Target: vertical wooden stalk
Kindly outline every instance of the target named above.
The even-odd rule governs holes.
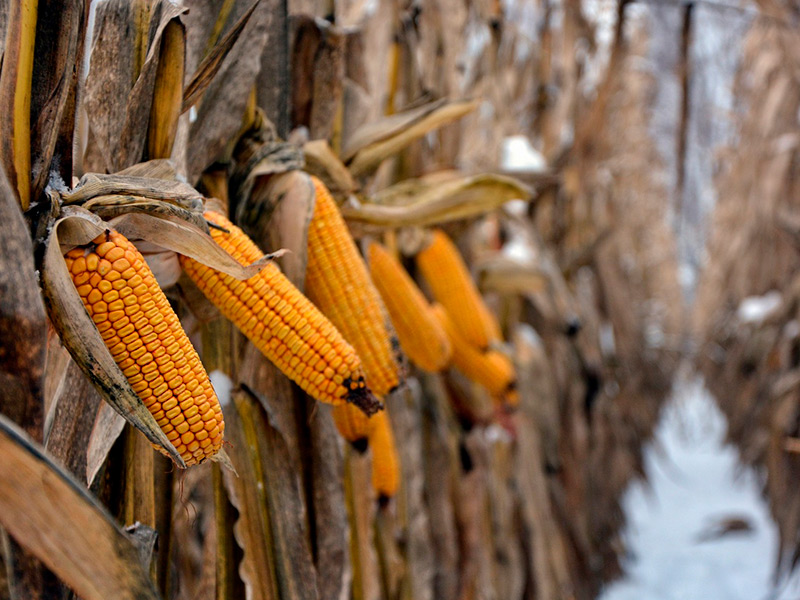
[[[377,555],[373,541],[373,531],[372,524],[375,513],[375,499],[370,480],[370,460],[368,454],[358,454],[347,445],[345,451],[345,463],[344,482],[348,519],[350,523],[350,542],[353,576],[351,596],[353,600],[379,600],[381,596],[381,581]]]
[[[216,600],[232,600],[245,597],[245,591],[243,583],[238,575],[238,567],[241,556],[233,534],[232,525],[237,519],[236,511],[229,501],[224,485],[223,476],[219,466],[215,463],[212,468],[215,517],[217,536],[216,584],[215,596]]]
[[[11,3],[0,80],[0,113],[3,117],[4,122],[0,131],[0,163],[4,168],[23,210],[27,210],[30,204],[30,186],[31,160],[30,137],[30,106],[34,48],[38,10],[38,0],[18,0]]]
[[[156,507],[156,527],[159,537],[155,578],[158,590],[164,598],[171,598],[171,562],[174,540],[172,533],[172,511],[174,495],[174,481],[175,471],[169,459],[153,452],[154,458],[154,480]]]
[[[133,429],[128,427],[126,431],[125,450],[125,487],[123,509],[123,519],[126,526],[139,522],[152,528],[156,527],[155,506],[155,495],[153,471],[154,461],[154,452],[148,440]]]
[[[131,9],[133,14],[133,23],[135,30],[133,78],[131,82],[131,87],[134,85],[140,74],[146,59],[149,42],[149,35],[152,6],[151,7],[152,0],[133,0]]]
[[[165,27],[162,38],[160,55],[156,74],[154,94],[149,123],[147,152],[149,159],[170,158],[181,112],[186,49],[185,44],[185,29],[178,19],[173,19]]]
[[[681,84],[681,100],[677,141],[677,154],[676,158],[677,168],[676,194],[677,206],[674,213],[681,216],[683,209],[685,192],[684,188],[686,167],[686,152],[689,122],[690,100],[690,57],[693,5],[690,1],[685,5],[681,32],[680,49],[679,77]]]

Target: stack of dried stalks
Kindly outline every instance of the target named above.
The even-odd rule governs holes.
[[[584,94],[584,67],[598,51],[594,30],[576,0],[535,13],[536,35],[517,4],[438,2],[408,8],[398,3],[291,3],[288,16],[277,1],[106,2],[98,5],[86,82],[79,81],[88,16],[84,2],[40,3],[24,0],[2,20],[5,42],[0,85],[4,136],[0,164],[10,183],[3,186],[2,295],[0,412],[24,428],[33,441],[23,441],[3,418],[0,438],[12,469],[30,476],[26,503],[2,505],[0,522],[20,545],[4,543],[1,597],[54,598],[65,584],[85,598],[409,598],[592,598],[603,581],[619,574],[620,495],[640,469],[640,448],[649,435],[675,366],[670,341],[679,330],[674,265],[644,112],[650,82],[633,68],[645,45],[645,33],[621,21],[595,95]],[[392,503],[379,506],[369,484],[370,454],[357,454],[338,438],[330,413],[297,388],[182,278],[167,290],[223,400],[229,456],[239,476],[214,464],[178,472],[105,404],[50,328],[35,281],[47,225],[82,173],[124,173],[123,177],[183,178],[209,198],[216,198],[263,249],[291,249],[281,261],[283,272],[302,289],[313,200],[305,170],[321,177],[340,199],[353,232],[412,255],[419,247],[422,228],[440,224],[459,242],[515,356],[521,407],[513,414],[494,411],[490,398],[461,375],[411,372],[402,388],[386,397],[401,458],[402,489]],[[512,177],[494,174],[503,137],[522,132],[538,144],[549,169]],[[114,202],[101,203],[105,220],[153,205],[116,189]],[[149,257],[175,283],[174,240],[162,240]],[[530,201],[519,210],[497,208],[514,198]],[[655,321],[661,335],[645,335]],[[332,14],[336,24],[313,19]]]
[[[798,415],[798,270],[800,263],[798,244],[797,157],[798,153],[797,112],[800,105],[800,86],[792,66],[798,59],[797,32],[786,24],[793,18],[793,9],[781,3],[764,3],[760,7],[768,16],[755,21],[745,40],[743,58],[736,84],[741,119],[735,147],[725,150],[718,182],[719,195],[709,247],[709,260],[700,286],[694,324],[703,341],[698,359],[709,387],[729,419],[729,438],[740,450],[744,461],[765,471],[765,491],[781,534],[781,566],[795,565],[798,555],[797,535],[800,530],[800,498],[794,486],[800,466],[795,438],[800,434]]]

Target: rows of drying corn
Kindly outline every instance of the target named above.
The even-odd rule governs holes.
[[[395,335],[404,354],[419,368],[434,373],[452,366],[489,391],[499,408],[515,404],[513,362],[498,348],[502,341],[498,325],[485,305],[454,243],[440,229],[432,232],[429,243],[415,258],[437,304],[431,305],[393,253],[374,241],[369,244],[365,262],[333,198],[322,182],[314,178],[316,204],[308,235],[307,297],[297,289],[274,262],[268,262],[256,275],[242,281],[187,256],[180,256],[180,265],[200,290],[272,363],[316,400],[333,405],[333,419],[341,435],[362,452],[370,447],[373,454],[373,486],[382,499],[394,496],[400,484],[399,462],[386,408],[372,414],[363,400],[373,394],[381,398],[403,384],[404,370],[393,341]],[[139,250],[121,234],[110,228],[102,235],[65,253],[64,258],[77,291],[118,367],[188,467],[213,457],[222,447],[224,427],[220,405],[198,356]],[[244,267],[265,257],[252,240],[221,213],[209,210],[204,213],[214,242]]]

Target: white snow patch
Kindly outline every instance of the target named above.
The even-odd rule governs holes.
[[[523,236],[514,236],[504,244],[501,251],[503,256],[526,265],[534,264],[536,260],[536,252]]]
[[[645,450],[645,467],[649,484],[636,483],[630,487],[623,501],[628,523],[625,535],[629,550],[628,577],[607,586],[599,600],[794,600],[800,593],[798,577],[776,584],[773,577],[777,551],[777,531],[761,493],[761,486],[756,473],[739,465],[736,450],[724,444],[726,422],[700,378],[685,378],[676,384],[672,399],[666,408],[652,444]],[[742,518],[753,527],[750,532],[734,532],[701,542],[698,537],[724,518]]]
[[[510,214],[516,217],[522,218],[526,215],[528,206],[528,202],[524,200],[510,200],[503,205],[505,210]]]
[[[777,310],[782,305],[782,296],[778,291],[773,290],[762,296],[753,296],[743,299],[738,308],[737,313],[737,317],[741,323],[752,323],[757,324],[762,322]]]
[[[224,407],[230,404],[231,398],[231,391],[233,387],[233,383],[226,373],[219,370],[214,370],[209,375],[210,380],[220,403],[220,405]]]
[[[613,325],[611,322],[606,321],[601,324],[599,331],[599,344],[602,354],[607,357],[614,356],[616,351],[615,342],[615,335]]]
[[[513,135],[505,138],[502,143],[501,154],[501,166],[504,170],[513,171],[528,171],[539,172],[547,169],[547,162],[543,155],[533,147],[528,138],[522,135]]]

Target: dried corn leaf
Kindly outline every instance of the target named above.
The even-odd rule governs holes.
[[[120,171],[114,175],[156,179],[160,179],[178,181],[178,173],[174,162],[168,159],[154,159],[147,161],[138,163]]]
[[[185,221],[205,233],[209,233],[208,224],[200,210],[189,210],[165,201],[153,200],[135,196],[119,195],[96,196],[82,204],[82,208],[90,211],[104,220],[109,220],[126,214],[137,213],[142,213],[167,219],[171,218],[180,221]]]
[[[170,158],[178,126],[178,119],[181,114],[186,47],[185,28],[177,18],[167,24],[164,30],[155,79],[154,91],[149,120],[147,142],[147,154],[150,159]]]
[[[104,407],[124,424],[124,420],[108,405],[103,402],[91,383],[71,358],[66,351],[61,351],[66,358],[66,364],[49,366],[48,370],[54,370],[62,374],[61,379],[53,396],[45,430],[45,448],[50,455],[67,469],[79,480],[87,481],[87,450],[98,411]]]
[[[335,194],[352,192],[357,189],[357,185],[347,168],[329,146],[326,140],[314,140],[304,143],[303,150],[305,161],[305,170],[321,179],[328,189]]]
[[[183,460],[131,386],[115,362],[83,305],[66,267],[63,254],[72,247],[88,243],[107,229],[104,223],[90,213],[79,209],[67,208],[60,219],[54,224],[47,245],[42,273],[42,283],[50,317],[65,346],[76,362],[95,385],[109,404],[153,443],[161,446],[180,467],[185,467]]]
[[[353,135],[342,154],[354,177],[358,177],[366,174],[375,168],[385,159],[395,155],[415,140],[445,125],[461,118],[477,108],[479,102],[473,101],[449,102],[441,100],[402,113],[398,113],[371,124],[359,128]]]
[[[110,223],[115,229],[131,240],[143,240],[175,252],[191,257],[206,265],[240,280],[247,280],[261,270],[265,264],[283,255],[282,250],[268,254],[252,264],[244,266],[222,249],[207,233],[185,221],[178,221],[142,213],[129,213],[113,219]]]
[[[141,566],[136,548],[117,526],[113,519],[93,496],[78,482],[49,459],[46,454],[5,417],[0,414],[0,450],[5,458],[0,463],[0,478],[4,483],[0,497],[0,523],[21,544],[41,560],[81,597],[88,600],[121,599],[157,599],[158,595],[145,569]]]
[[[410,192],[413,187],[406,182],[400,190],[389,188],[378,195],[370,202],[354,206],[346,204],[342,207],[342,213],[348,221],[383,227],[397,227],[431,225],[477,216],[493,210],[510,200],[517,199],[532,200],[533,190],[514,179],[499,175],[485,174],[465,177],[432,185],[420,185],[415,194]]]
[[[534,265],[526,264],[505,256],[497,256],[479,265],[477,271],[477,280],[481,290],[498,292],[505,295],[538,293],[547,289],[548,281],[546,274]]]
[[[114,444],[124,430],[125,419],[107,404],[103,402],[95,415],[91,432],[86,449],[86,479],[88,487],[92,485],[97,474],[105,462]]]
[[[184,112],[197,103],[214,78],[232,47],[238,39],[258,4],[262,0],[255,0],[249,8],[225,35],[223,39],[216,43],[203,59],[184,90],[181,111]],[[232,6],[233,2],[229,2],[228,11]],[[224,16],[222,11],[219,17]]]
[[[77,186],[72,190],[62,194],[63,204],[70,204],[81,203],[98,196],[119,195],[139,196],[156,200],[167,201],[190,210],[203,210],[203,199],[201,194],[187,183],[165,179],[116,174],[107,175],[96,173],[88,173],[82,177]],[[146,171],[166,174],[168,170],[164,168],[163,163],[144,163],[153,165]],[[137,166],[138,171],[146,168]]]

